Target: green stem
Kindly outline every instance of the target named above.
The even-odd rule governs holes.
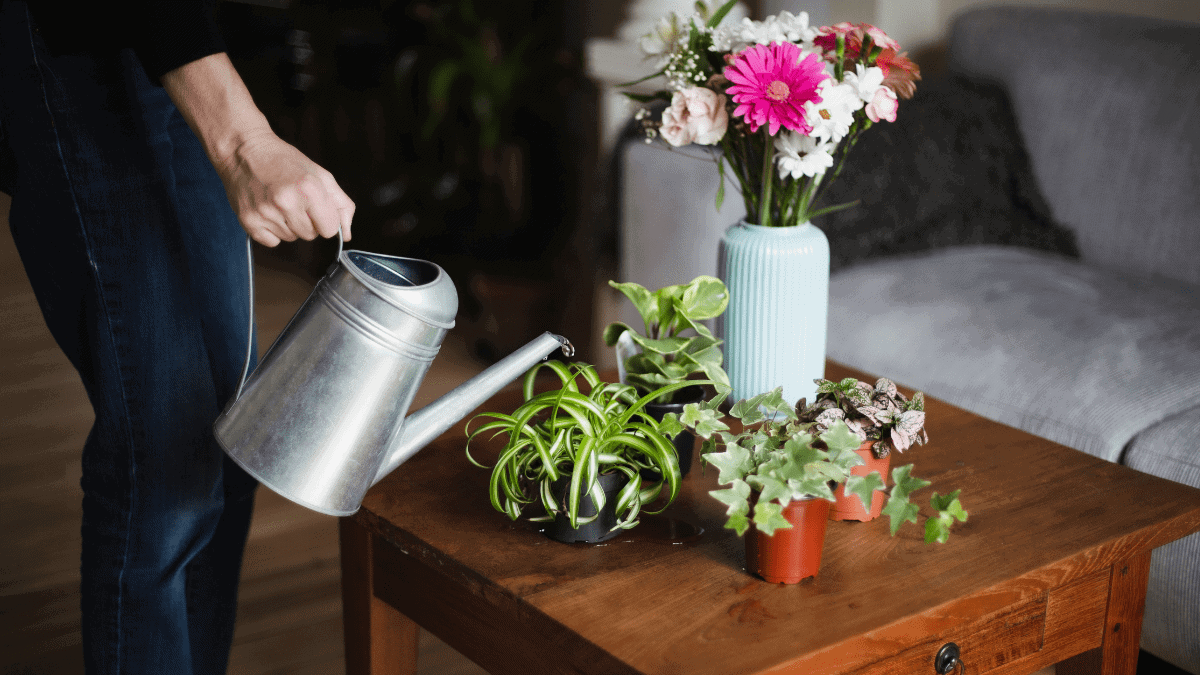
[[[769,133],[769,127],[764,125],[762,129],[765,144],[763,150],[762,195],[760,209],[759,224],[765,227],[771,227],[772,206],[773,166],[772,138]]]

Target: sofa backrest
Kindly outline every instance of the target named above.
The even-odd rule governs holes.
[[[956,18],[951,30],[949,65],[954,72],[999,83],[1008,91],[1037,180],[1057,220],[1075,231],[1082,258],[1088,262],[1200,284],[1200,24],[1032,7],[1001,7],[972,10]]]

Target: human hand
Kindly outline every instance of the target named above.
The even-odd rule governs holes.
[[[313,240],[317,236],[334,237],[340,228],[344,240],[350,240],[354,203],[338,185],[332,174],[312,161],[300,151],[267,129],[242,141],[217,167],[231,205],[246,232],[256,241],[268,247],[276,246],[280,241]]]

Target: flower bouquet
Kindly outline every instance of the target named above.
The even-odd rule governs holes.
[[[783,12],[760,22],[747,19],[732,25],[720,24],[737,1],[731,0],[710,13],[704,2],[696,2],[697,13],[690,17],[668,14],[640,44],[646,53],[658,59],[656,72],[629,86],[663,75],[670,89],[649,95],[627,94],[644,103],[659,99],[671,103],[655,121],[644,108],[637,115],[649,141],[659,134],[670,146],[710,145],[721,181],[716,198],[718,210],[723,201],[726,173],[734,174],[746,205],[747,221],[763,226],[795,226],[853,203],[818,208],[823,188],[836,179],[858,137],[875,123],[896,120],[899,99],[911,98],[920,75],[916,64],[899,51],[899,45],[878,28],[865,23],[810,27],[807,14]]]

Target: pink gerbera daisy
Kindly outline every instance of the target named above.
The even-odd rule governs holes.
[[[776,135],[780,126],[806,135],[812,128],[805,120],[805,104],[810,101],[818,103],[823,100],[817,93],[818,85],[828,77],[821,59],[815,54],[810,54],[801,60],[801,49],[793,43],[774,43],[767,45],[754,45],[739,53],[732,65],[725,68],[724,76],[734,84],[726,91],[738,105],[734,112],[734,116],[742,116],[749,123],[751,132],[755,132],[765,123],[771,136]]]

